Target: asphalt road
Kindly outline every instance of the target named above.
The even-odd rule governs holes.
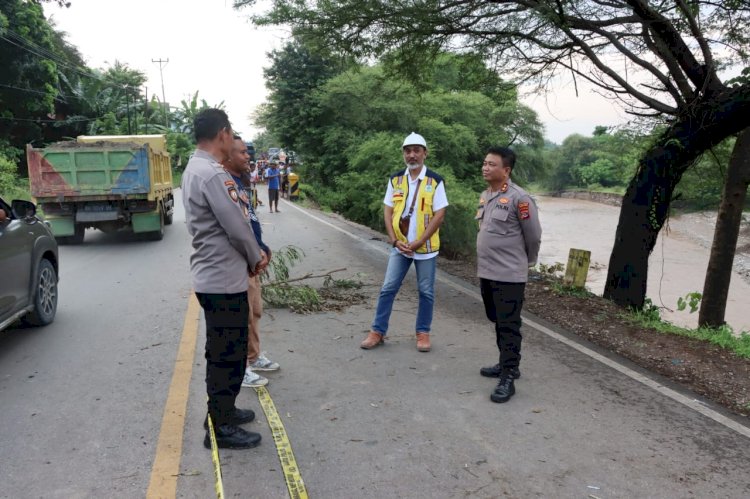
[[[307,253],[295,275],[347,267],[339,276],[362,279],[367,300],[343,311],[301,315],[284,310],[268,310],[262,322],[261,346],[283,369],[271,374],[268,388],[285,425],[310,498],[597,497],[750,497],[750,439],[527,325],[517,395],[506,405],[489,402],[493,381],[479,376],[478,369],[497,358],[492,331],[470,285],[446,277],[437,284],[432,353],[417,353],[413,337],[416,290],[411,273],[394,307],[388,345],[369,352],[357,348],[369,326],[386,263],[385,246],[371,231],[316,212],[316,216],[350,234],[346,235],[282,202],[280,215],[260,210],[267,241],[274,248],[293,243]],[[61,247],[60,301],[56,321],[44,329],[10,329],[0,335],[0,497],[144,497],[149,486],[160,433],[173,430],[184,437],[177,484],[178,497],[205,498],[215,496],[211,454],[202,447],[205,406],[203,345],[204,323],[184,324],[191,291],[187,260],[191,248],[179,208],[163,242],[149,242],[88,231],[84,245]],[[226,497],[288,498],[288,494],[270,432],[253,389],[243,389],[237,405],[254,409],[259,417],[247,427],[260,432],[265,440],[258,449],[220,452]],[[183,329],[197,328],[198,338],[190,380],[184,428],[162,428],[162,419]]]

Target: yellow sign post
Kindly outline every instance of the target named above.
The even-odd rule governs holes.
[[[584,289],[590,264],[591,251],[577,249],[571,248],[570,250],[563,283],[568,286],[571,286]]]

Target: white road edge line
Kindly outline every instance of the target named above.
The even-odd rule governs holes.
[[[706,406],[696,399],[692,399],[641,374],[580,344],[533,321],[524,316],[523,319],[524,323],[554,339],[588,356],[642,384],[683,405],[746,437],[750,438],[750,428],[735,421]],[[376,249],[382,253],[387,254],[389,252],[367,240],[316,216],[284,199],[284,204],[292,207],[309,217],[350,237]],[[456,284],[438,273],[437,280],[466,295],[481,301],[481,295]]]

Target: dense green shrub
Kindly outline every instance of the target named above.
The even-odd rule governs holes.
[[[0,194],[7,196],[16,185],[17,181],[16,164],[4,156],[0,154]]]

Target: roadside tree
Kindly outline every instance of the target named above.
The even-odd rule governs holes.
[[[0,153],[17,163],[21,160],[25,143],[43,141],[48,137],[55,138],[58,131],[51,125],[57,120],[57,112],[67,103],[65,96],[68,81],[75,80],[86,72],[79,67],[81,62],[79,53],[65,42],[61,34],[57,33],[45,18],[41,5],[37,1],[5,0],[0,5],[0,65],[2,72],[0,79]]]
[[[750,128],[746,128],[739,135],[734,146],[727,170],[716,223],[714,236],[703,291],[699,314],[699,326],[719,327],[724,324],[725,312],[737,243],[742,217],[742,213],[746,203],[748,187],[750,186]]]

